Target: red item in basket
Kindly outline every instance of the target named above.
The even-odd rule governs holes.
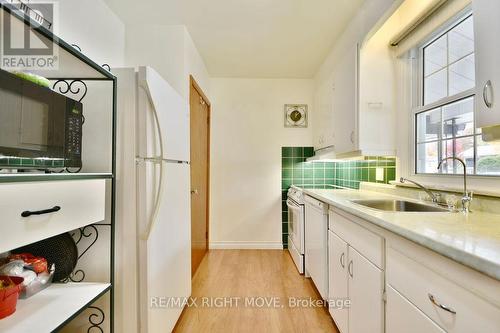
[[[16,310],[17,302],[21,288],[21,286],[24,280],[22,277],[18,277],[0,276],[0,282],[7,287],[3,288],[0,288],[0,319],[2,319],[13,314]]]
[[[36,257],[29,253],[23,253],[21,254],[14,254],[9,257],[10,260],[23,260],[27,266],[30,266],[35,273],[39,274],[48,271],[48,264],[46,259],[41,257]]]

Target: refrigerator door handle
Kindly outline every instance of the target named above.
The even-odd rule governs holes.
[[[145,232],[142,236],[142,240],[148,240],[152,229],[156,221],[159,210],[160,204],[162,198],[164,183],[163,185],[164,173],[164,164],[162,159],[164,155],[162,130],[161,125],[159,121],[158,112],[156,106],[148,88],[146,83],[145,89],[147,92],[148,98],[152,106],[152,114],[155,121],[156,129],[159,139],[160,156],[156,162],[160,162],[160,171],[158,188],[157,193],[155,198],[155,202],[152,214],[149,221]]]
[[[164,187],[164,162],[160,159],[155,162],[160,164],[160,171],[158,189],[155,198],[153,210],[146,228],[145,233],[140,237],[144,240],[148,240],[157,218],[159,212],[160,204],[162,199]]]
[[[155,126],[159,139],[159,144],[160,154],[158,157],[159,159],[163,159],[164,155],[163,138],[161,125],[159,119],[157,108],[146,81],[143,85],[143,87],[147,93],[148,98],[150,103],[152,106],[151,111],[155,122]]]

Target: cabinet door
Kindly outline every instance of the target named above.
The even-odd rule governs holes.
[[[344,153],[356,150],[357,144],[357,132],[356,128],[357,122],[358,98],[358,73],[359,51],[358,44],[354,44],[351,48],[347,49],[345,53],[337,65],[334,73],[333,111],[333,130],[335,137],[335,151],[339,153]]]
[[[318,87],[315,96],[315,109],[312,115],[314,118],[313,128],[315,143],[315,150],[330,147],[334,145],[333,124],[332,97],[332,82],[328,80]]]
[[[444,331],[417,308],[391,287],[387,286],[387,296],[386,317],[387,321],[386,328],[386,333],[399,333],[403,332],[408,333],[420,333],[424,332],[429,333],[444,333]]]
[[[498,42],[498,37],[500,33],[500,21],[498,15],[500,12],[500,1],[482,0],[473,0],[473,6],[475,45],[476,87],[476,121],[478,127],[486,127],[500,124],[500,66],[498,66],[498,60],[500,57],[500,45]]]
[[[310,276],[323,299],[327,300],[328,294],[328,266],[327,255],[328,223],[327,206],[323,203],[311,198],[306,197],[306,203],[305,207],[306,217],[305,223],[306,227],[305,234],[305,263],[306,273]]]
[[[349,333],[364,333],[368,332],[375,333],[382,333],[384,330],[383,283],[383,275],[382,271],[361,255],[353,248],[349,246],[348,253],[348,273],[349,277],[348,282],[348,289],[351,305],[349,315]]]
[[[340,301],[348,298],[348,286],[347,263],[348,247],[347,243],[340,238],[335,234],[329,230],[329,239],[328,243],[329,253],[329,296],[330,306],[329,311],[337,326],[341,333],[348,333],[348,308],[342,308],[339,304]]]

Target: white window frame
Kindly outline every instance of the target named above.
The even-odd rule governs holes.
[[[433,173],[427,173],[417,172],[417,121],[416,123],[417,114],[435,109],[476,95],[476,87],[452,96],[448,96],[432,103],[424,105],[424,49],[438,39],[468,18],[473,15],[472,8],[469,6],[452,18],[447,23],[437,30],[428,38],[412,50],[413,55],[412,72],[411,78],[412,82],[412,108],[410,114],[411,120],[410,125],[411,141],[410,158],[409,162],[410,174],[416,176],[429,177],[461,177],[463,173],[443,173],[439,172]],[[477,134],[466,136],[474,138],[474,162],[475,160],[474,169],[476,173],[477,163]],[[495,175],[479,175],[475,174],[468,174],[468,177],[482,178],[499,177]],[[443,143],[442,137],[438,142]],[[475,118],[475,109],[474,111],[474,120]]]

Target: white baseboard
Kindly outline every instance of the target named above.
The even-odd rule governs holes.
[[[258,242],[236,241],[229,242],[223,241],[213,241],[209,243],[209,249],[259,249],[272,250],[270,249],[278,250],[282,250],[284,245],[280,242]]]

